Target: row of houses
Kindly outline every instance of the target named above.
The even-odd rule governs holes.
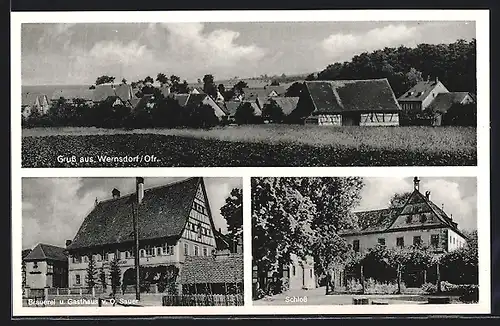
[[[446,212],[432,201],[430,191],[421,192],[419,179],[415,177],[413,183],[413,191],[403,206],[376,210],[354,212],[360,225],[354,229],[346,229],[339,232],[340,236],[344,238],[350,248],[355,252],[364,253],[378,245],[382,245],[388,248],[400,248],[417,245],[429,248],[437,255],[464,247],[467,243],[467,237],[459,230],[458,225]],[[303,260],[292,253],[290,264],[283,269],[283,276],[288,282],[290,289],[312,289],[317,286],[314,260],[310,256]],[[346,271],[340,266],[333,271],[333,282],[338,289],[346,282]],[[264,276],[254,265],[253,283],[266,284],[265,278],[274,277],[270,274]]]
[[[189,94],[171,94],[168,86],[158,86],[163,96],[170,96],[176,99],[182,107],[190,107],[205,104],[213,108],[215,115],[221,120],[234,121],[237,109],[248,102],[252,108],[254,116],[262,118],[264,107],[272,102],[281,108],[285,122],[330,126],[399,126],[402,112],[421,112],[430,108],[435,114],[432,124],[441,125],[443,117],[454,104],[464,104],[477,103],[475,94],[468,92],[450,92],[438,79],[419,82],[399,98],[396,97],[387,79],[318,81],[302,81],[303,89],[299,97],[286,97],[286,87],[265,85],[261,87],[245,88],[227,102],[219,91],[215,97],[205,94],[201,87],[193,87]],[[78,96],[88,103],[98,103],[111,99],[114,105],[124,105],[134,109],[154,106],[154,95],[146,95],[140,98],[136,96],[137,91],[127,84],[115,85],[105,84]],[[50,99],[45,95],[23,96],[23,116],[27,118],[35,108],[43,114],[46,113],[52,101],[60,98],[75,99],[76,94],[56,91]]]
[[[236,240],[223,234],[215,228],[203,178],[195,177],[166,185],[143,190],[143,178],[137,178],[137,193],[122,196],[119,190],[113,189],[111,199],[96,202],[95,206],[85,218],[73,240],[67,240],[65,248],[46,244],[39,244],[23,258],[24,268],[23,273],[24,287],[32,289],[51,288],[84,288],[88,286],[86,276],[91,257],[97,269],[103,269],[109,281],[110,263],[116,259],[120,270],[120,279],[123,280],[134,274],[133,211],[137,206],[139,237],[139,261],[141,267],[174,266],[179,270],[177,285],[182,294],[200,293],[208,284],[212,294],[224,294],[229,284],[242,290],[243,281],[242,234],[236,234]]]

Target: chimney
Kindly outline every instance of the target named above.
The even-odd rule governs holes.
[[[98,200],[96,196],[95,202],[95,206],[99,205],[98,204]]]
[[[70,245],[71,245],[72,241],[73,240],[66,240],[66,244],[65,242],[66,248]]]
[[[436,83],[439,82],[439,79],[436,75],[435,81]]]
[[[425,194],[427,200],[430,200],[430,191],[426,191]]]
[[[137,177],[136,180],[136,186],[137,200],[139,204],[142,202],[144,195],[144,178],[140,177]]]
[[[419,187],[420,179],[419,181],[418,177],[414,177],[414,181],[413,179],[414,185],[414,190],[419,191]]]
[[[120,191],[118,189],[114,188],[112,191],[112,198],[115,199],[120,198]]]

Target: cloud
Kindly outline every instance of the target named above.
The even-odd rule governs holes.
[[[364,33],[356,34],[351,34],[337,33],[329,36],[321,42],[321,47],[332,57],[336,59],[343,60],[350,59],[353,55],[386,47],[397,46],[410,43],[414,46],[414,41],[419,34],[417,27],[408,27],[404,24],[396,25],[391,24],[386,26],[372,29]]]
[[[141,45],[136,41],[132,41],[126,44],[114,41],[102,41],[95,44],[88,53],[88,58],[91,60],[95,60],[100,64],[105,65],[113,63],[122,63],[126,65],[132,64],[145,60],[145,61],[153,59],[153,54],[149,48],[145,45]]]
[[[414,190],[411,183],[403,178],[365,178],[365,185],[361,193],[362,199],[357,210],[371,210],[387,208],[393,195],[396,193],[401,193]]]
[[[254,44],[246,45],[237,44],[236,42],[240,36],[239,32],[234,31],[227,29],[220,29],[212,31],[208,33],[204,33],[204,24],[200,23],[167,23],[159,25],[169,33],[166,37],[168,46],[168,54],[184,62],[189,61],[201,65],[205,65],[209,67],[227,67],[232,66],[242,61],[257,61],[263,58],[267,51]],[[148,29],[155,31],[156,25],[150,25]],[[157,35],[153,32],[152,34]]]
[[[77,24],[73,23],[62,23],[60,24],[48,24],[48,27],[44,31],[43,35],[39,38],[38,42],[38,46],[40,50],[48,50],[56,44],[60,44],[63,50],[69,49],[71,42],[71,38],[75,32],[71,29]]]

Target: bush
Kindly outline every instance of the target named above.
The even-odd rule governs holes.
[[[355,279],[351,279],[347,281],[347,285],[346,288],[347,292],[356,293],[358,293],[362,292],[362,286],[359,280]]]
[[[437,292],[437,288],[436,284],[428,283],[426,283],[422,285],[421,288],[423,292],[429,294],[433,294]]]
[[[397,282],[390,282],[384,283],[378,282],[371,278],[365,281],[365,293],[368,294],[394,294],[398,293],[398,287]],[[402,283],[401,286],[401,292],[403,292],[405,288],[404,283]]]

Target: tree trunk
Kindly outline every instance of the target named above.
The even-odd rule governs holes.
[[[396,293],[401,294],[401,264],[398,263],[397,268],[397,280],[398,292]]]
[[[364,295],[365,291],[365,287],[364,272],[363,265],[361,265],[360,268],[360,280],[362,288],[362,292]]]
[[[330,275],[328,272],[326,275],[326,293],[324,294],[328,295],[329,293],[330,276]]]
[[[440,270],[440,266],[439,261],[436,265],[437,279],[437,292],[440,293],[441,291],[441,279]]]

